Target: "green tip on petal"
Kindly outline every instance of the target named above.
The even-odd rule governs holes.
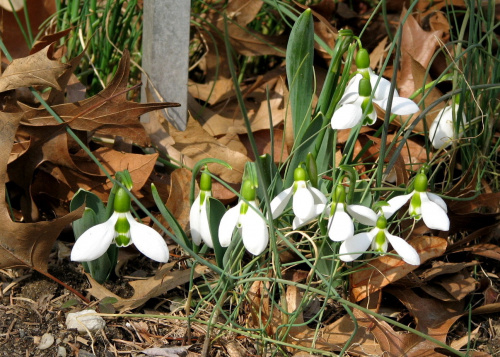
[[[359,83],[359,87],[358,91],[360,96],[366,97],[370,97],[372,92],[372,89],[370,80],[366,78],[362,78]]]
[[[242,189],[241,192],[244,199],[250,202],[253,201],[255,201],[256,193],[256,192],[255,188],[250,180],[245,180],[243,183]]]
[[[114,211],[120,213],[122,213],[129,212],[131,207],[131,201],[130,197],[125,189],[121,187],[119,187],[116,193],[115,198],[113,203]]]
[[[378,252],[383,253],[385,252],[386,243],[386,239],[385,232],[382,230],[376,234],[374,242],[374,247],[373,245],[374,250]]]
[[[294,172],[294,181],[306,181],[307,179],[307,174],[305,170],[301,167],[297,167]]]
[[[418,173],[415,178],[415,180],[414,187],[417,192],[423,192],[427,191],[428,184],[428,180],[426,175],[423,173]]]
[[[203,191],[211,191],[212,187],[212,179],[211,177],[207,172],[203,171],[201,175],[200,182],[200,189]]]
[[[356,56],[355,62],[358,69],[361,69],[368,68],[370,64],[370,59],[369,54],[367,50],[363,48],[361,48],[358,52]]]
[[[382,229],[382,230],[387,228],[387,220],[384,215],[380,215],[377,220],[376,225],[377,228]]]

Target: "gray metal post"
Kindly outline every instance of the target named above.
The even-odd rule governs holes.
[[[143,52],[142,65],[160,96],[159,100],[170,102],[176,102],[182,105],[177,108],[168,108],[168,120],[180,130],[185,130],[187,121],[187,93],[189,54],[190,8],[191,0],[144,0],[143,29]],[[148,81],[145,75],[143,81],[142,101],[147,101],[144,89]],[[148,118],[143,116],[142,121],[149,122]]]

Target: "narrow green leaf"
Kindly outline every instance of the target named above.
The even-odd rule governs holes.
[[[290,103],[292,111],[293,126],[294,136],[295,140],[301,138],[307,127],[311,116],[311,105],[313,93],[313,64],[314,42],[314,33],[312,13],[310,9],[306,9],[298,19],[294,25],[291,32],[287,47],[286,58],[286,67],[287,77],[290,93]]]
[[[207,212],[210,230],[212,238],[217,265],[222,269],[224,269],[223,259],[227,248],[221,246],[219,241],[218,232],[220,223],[222,216],[226,213],[226,209],[224,205],[218,200],[210,196],[207,201]]]

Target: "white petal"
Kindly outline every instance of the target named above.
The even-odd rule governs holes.
[[[240,211],[241,201],[234,207],[229,209],[223,216],[220,223],[219,228],[219,242],[222,247],[226,247],[230,244],[232,237],[234,229],[238,223],[240,215]]]
[[[298,188],[293,196],[293,211],[296,216],[303,220],[307,220],[314,216],[314,198],[311,192],[306,188]]]
[[[432,123],[429,129],[429,138],[431,141],[434,148],[439,149],[452,145],[450,141],[455,137],[454,133],[453,120],[453,110],[451,106],[447,106],[440,111]]]
[[[191,236],[193,241],[195,245],[200,245],[201,241],[201,217],[200,197],[199,194],[193,203],[190,210],[190,228]]]
[[[335,111],[332,117],[331,122],[332,129],[349,129],[354,127],[360,123],[362,119],[363,112],[360,106],[353,104],[345,104]]]
[[[411,265],[420,265],[420,258],[418,252],[409,244],[402,238],[389,234],[386,229],[385,233],[387,238],[392,246],[405,262]]]
[[[254,255],[258,255],[262,253],[266,248],[268,244],[269,240],[269,234],[266,222],[256,211],[249,207],[247,213],[243,216],[242,223],[242,237],[243,243],[245,247],[248,251]]]
[[[428,198],[427,194],[421,192],[421,210],[422,218],[427,227],[431,229],[435,229],[443,231],[449,231],[450,222],[446,212],[442,208],[442,207]]]
[[[371,209],[367,207],[360,205],[347,205],[347,212],[354,218],[361,223],[365,225],[371,226],[375,226],[376,224],[377,218],[378,218],[376,213]]]
[[[271,201],[270,206],[273,219],[275,219],[279,217],[283,212],[292,196],[293,184],[290,188],[286,189],[279,194]]]
[[[354,226],[351,218],[348,214],[344,212],[343,208],[343,204],[339,203],[337,207],[336,211],[334,215],[330,217],[328,224],[328,234],[330,238],[334,241],[343,241],[347,239],[352,238],[354,234]]]
[[[394,96],[393,99],[391,109],[391,113],[399,115],[406,115],[413,114],[419,111],[419,109],[416,103],[415,103],[410,99],[402,97],[398,97]],[[387,105],[387,104],[383,105],[386,109]]]
[[[358,73],[351,79],[346,87],[343,95],[340,101],[339,100],[339,105],[343,105],[345,104],[352,103],[356,100],[359,95],[359,84],[360,80],[364,77],[362,75]]]
[[[164,239],[159,233],[152,228],[148,226],[135,221],[131,214],[127,212],[127,218],[129,222],[131,238],[132,242],[141,253],[153,260],[163,263],[169,262],[169,251]]]
[[[107,221],[92,227],[83,233],[77,240],[71,252],[71,261],[92,261],[102,256],[107,250],[113,241],[115,233],[115,225],[119,216],[119,214],[115,212]]]
[[[344,241],[341,246],[339,250],[339,258],[344,261],[349,262],[355,260],[365,252],[366,252],[372,241],[374,236],[378,230],[376,227],[373,231],[360,233]]]
[[[377,84],[378,79],[378,75],[374,74],[372,70],[370,73],[370,81],[372,88],[374,92],[373,94],[373,98],[378,101],[384,100],[388,98],[390,92],[391,82],[381,76],[379,83]],[[381,106],[382,107],[385,111],[385,106]],[[396,92],[394,96],[397,96]]]
[[[294,230],[299,228],[311,222],[324,212],[326,205],[324,204],[318,204],[314,206],[314,213],[311,217],[306,219],[302,219],[297,216],[296,215],[293,221],[293,228]]]
[[[203,204],[201,208],[200,217],[200,232],[202,240],[210,247],[213,247],[213,242],[210,230],[209,222],[208,220],[207,205]]]
[[[413,196],[414,192],[412,192],[412,193],[395,197],[387,201],[388,205],[389,206],[381,206],[381,208],[384,214],[385,218],[389,218],[397,211]]]
[[[308,188],[312,195],[314,199],[314,203],[317,204],[321,203],[326,205],[327,201],[327,199],[325,195],[319,190],[312,186]]]
[[[433,193],[429,192],[427,192],[427,195],[428,199],[437,204],[446,212],[447,212],[447,206],[444,200],[439,196]]]

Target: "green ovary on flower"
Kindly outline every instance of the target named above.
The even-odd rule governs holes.
[[[200,190],[203,191],[211,191],[212,187],[212,180],[210,175],[204,171],[203,171],[201,175],[200,182]]]
[[[305,170],[301,167],[297,167],[294,171],[294,181],[306,181],[307,179],[307,174]]]
[[[255,188],[250,180],[246,180],[245,182],[244,180],[243,186],[241,192],[244,199],[250,202],[253,201],[255,201],[256,196],[256,192]]]
[[[387,220],[384,215],[380,215],[377,219],[376,223],[376,227],[382,230],[387,228]]]
[[[423,173],[418,173],[415,178],[415,181],[414,185],[415,191],[420,192],[426,192],[428,187],[428,181],[427,176]]]
[[[358,52],[356,56],[355,62],[358,69],[361,69],[368,68],[370,64],[370,59],[369,54],[367,50],[363,48],[361,48]]]
[[[113,206],[115,212],[122,213],[129,212],[131,207],[131,200],[129,196],[127,191],[121,187],[119,187],[117,191],[114,199]]]

